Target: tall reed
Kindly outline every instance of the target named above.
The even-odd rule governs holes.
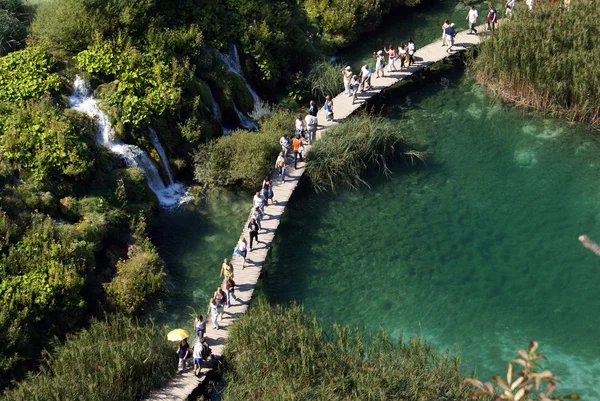
[[[324,60],[322,61],[318,61],[312,64],[310,71],[307,77],[309,87],[310,87],[313,98],[317,100],[321,101],[328,95],[334,97],[344,90],[343,81],[343,76],[341,72],[342,68],[343,68],[341,64],[333,63]]]
[[[392,160],[406,157],[411,158],[425,159],[426,153],[413,150],[409,150],[409,146],[396,125],[382,117],[362,114],[348,118],[343,124],[334,126],[325,131],[322,138],[315,142],[308,155],[305,173],[317,191],[335,190],[337,186],[348,186],[355,189],[362,185],[368,185],[362,176],[369,169],[374,169],[385,174],[391,174],[388,164]]]
[[[224,400],[413,400],[468,400],[470,396],[469,388],[463,381],[459,358],[448,354],[438,355],[428,344],[417,338],[393,340],[384,332],[371,336],[365,334],[364,330],[334,326],[331,334],[325,334],[315,317],[306,316],[301,306],[295,304],[285,307],[278,305],[272,306],[262,297],[255,299],[248,313],[239,318],[231,329],[224,355],[226,363],[224,372],[225,386]]]
[[[471,63],[480,82],[498,96],[515,103],[574,120],[583,120],[600,124],[600,49],[598,21],[600,14],[600,2],[595,1],[573,0],[569,8],[559,7],[559,3],[537,2],[531,12],[525,4],[517,4],[511,21],[505,23],[497,30],[492,38],[482,43],[478,53]]]
[[[175,371],[177,365],[174,345],[166,340],[166,334],[163,329],[152,324],[140,325],[124,316],[114,316],[105,321],[94,321],[89,328],[69,337],[62,345],[57,345],[53,353],[46,353],[42,361],[39,374],[30,374],[26,380],[19,382],[16,388],[6,392],[1,399],[5,401],[54,401],[58,400],[81,401],[131,401],[139,399],[153,389],[159,387],[167,382]]]

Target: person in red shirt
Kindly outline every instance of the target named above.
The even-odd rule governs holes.
[[[303,161],[302,155],[300,152],[300,148],[302,145],[302,141],[301,137],[298,133],[293,140],[294,158],[294,168],[297,169],[297,161],[298,157],[300,157],[300,161]]]

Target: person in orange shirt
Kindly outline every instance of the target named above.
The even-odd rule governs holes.
[[[302,146],[302,142],[301,135],[297,134],[293,140],[294,158],[294,168],[297,169],[297,161],[298,157],[300,157],[300,161],[303,161],[302,155],[300,152],[300,147]]]

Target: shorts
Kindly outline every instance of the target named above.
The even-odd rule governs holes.
[[[195,367],[197,365],[198,367],[202,367],[202,362],[204,361],[200,358],[194,358],[194,363]]]

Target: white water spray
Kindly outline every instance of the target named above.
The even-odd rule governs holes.
[[[96,123],[97,143],[106,147],[123,158],[127,167],[137,167],[143,170],[149,187],[157,195],[160,205],[164,207],[172,207],[181,203],[185,198],[186,189],[181,183],[173,183],[168,167],[167,172],[171,181],[171,185],[165,186],[156,166],[146,152],[134,145],[128,145],[114,139],[114,130],[107,115],[98,108],[98,101],[93,97],[87,84],[81,77],[76,76],[72,95],[68,97],[70,107],[95,119]],[[156,138],[159,147],[153,142],[162,159],[166,164],[166,157],[163,158],[164,150]]]

